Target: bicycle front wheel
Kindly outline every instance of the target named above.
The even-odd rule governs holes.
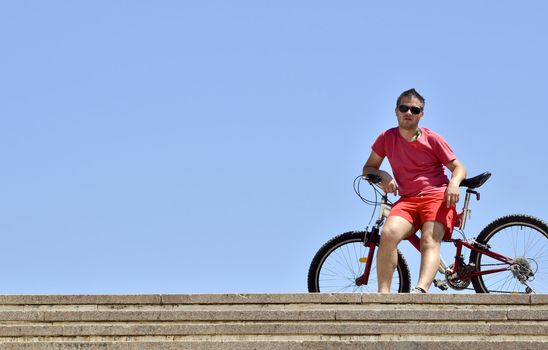
[[[351,292],[370,293],[378,291],[377,283],[376,262],[374,261],[372,266],[368,284],[366,285],[357,285],[356,279],[362,275],[366,265],[364,259],[368,257],[369,247],[364,245],[364,241],[366,232],[362,231],[347,232],[335,237],[322,246],[313,259],[308,272],[308,288],[309,292]],[[410,292],[410,275],[408,265],[402,254],[398,251],[398,262],[395,271],[391,287],[393,292],[406,293]]]
[[[476,265],[476,271],[487,271],[507,267],[504,271],[491,274],[481,275],[471,279],[476,293],[548,293],[548,225],[540,219],[525,215],[511,215],[497,219],[486,227],[475,240],[479,243],[489,245],[489,250],[513,259],[513,264],[509,265],[473,250],[470,255],[470,263]]]

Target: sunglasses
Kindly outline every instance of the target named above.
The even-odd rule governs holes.
[[[399,108],[398,109],[401,113],[405,113],[410,110],[413,115],[417,115],[421,113],[422,109],[422,108],[417,107],[413,106],[401,105],[397,107]]]

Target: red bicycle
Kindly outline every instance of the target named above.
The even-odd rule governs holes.
[[[499,218],[485,227],[475,239],[468,240],[464,234],[466,222],[470,215],[469,203],[472,195],[480,200],[480,193],[476,190],[490,178],[491,174],[487,172],[465,180],[459,185],[466,188],[466,194],[462,210],[455,225],[455,231],[460,233],[462,237],[443,241],[453,243],[456,248],[453,264],[447,265],[441,257],[439,271],[443,277],[434,280],[434,285],[442,290],[468,290],[471,283],[476,293],[548,293],[548,246],[548,225],[540,219],[526,215],[511,215]],[[347,232],[334,237],[322,246],[312,260],[308,274],[308,292],[377,292],[375,249],[379,245],[381,228],[390,211],[392,205],[386,193],[379,187],[380,177],[372,175],[358,177],[354,182],[355,193],[366,203],[374,206],[373,219],[376,209],[380,207],[378,218],[370,230]],[[411,289],[411,277],[406,260],[398,249],[398,260],[392,283],[393,292],[406,293]],[[376,200],[368,200],[360,194],[360,185],[365,180],[374,190]],[[415,233],[408,241],[420,252],[420,240]],[[469,251],[469,258],[467,263],[464,256],[465,250]]]

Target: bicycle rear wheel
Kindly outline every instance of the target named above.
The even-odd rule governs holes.
[[[310,266],[308,274],[308,288],[309,292],[349,292],[372,293],[378,291],[377,284],[376,263],[374,260],[371,270],[368,285],[357,285],[355,280],[363,274],[365,267],[364,258],[368,258],[369,247],[363,244],[366,232],[362,231],[347,232],[335,237],[323,245],[314,257]],[[394,277],[392,283],[392,292],[407,293],[410,291],[410,275],[408,265],[402,254],[398,250],[398,262],[394,273]]]
[[[497,219],[482,230],[476,241],[481,244],[488,244],[491,251],[496,252],[512,259],[514,263],[504,271],[496,273],[477,276],[471,280],[476,293],[548,293],[548,226],[540,219],[525,215],[511,215]],[[473,250],[470,255],[470,263],[476,265],[476,271],[484,271],[499,268],[503,268],[508,265]]]

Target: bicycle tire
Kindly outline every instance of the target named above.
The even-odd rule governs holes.
[[[366,232],[364,231],[351,231],[339,235],[326,242],[318,251],[315,255],[311,263],[308,274],[308,290],[313,293],[322,292],[344,292],[377,293],[376,261],[372,267],[368,285],[357,286],[355,281],[363,272],[365,265],[360,259],[368,256],[369,247],[363,244]],[[398,262],[395,270],[391,288],[393,292],[406,293],[410,291],[411,282],[409,268],[405,259],[398,249]]]
[[[497,273],[482,275],[472,278],[472,283],[477,293],[548,293],[548,256],[547,252],[548,232],[548,226],[543,220],[527,215],[509,215],[495,220],[484,228],[476,239],[479,244],[488,244],[491,251],[510,257],[519,262],[506,270]],[[470,263],[476,265],[476,271],[480,271],[505,266],[501,262],[479,252],[474,251],[470,252]],[[527,285],[520,282],[520,278],[526,278]]]

